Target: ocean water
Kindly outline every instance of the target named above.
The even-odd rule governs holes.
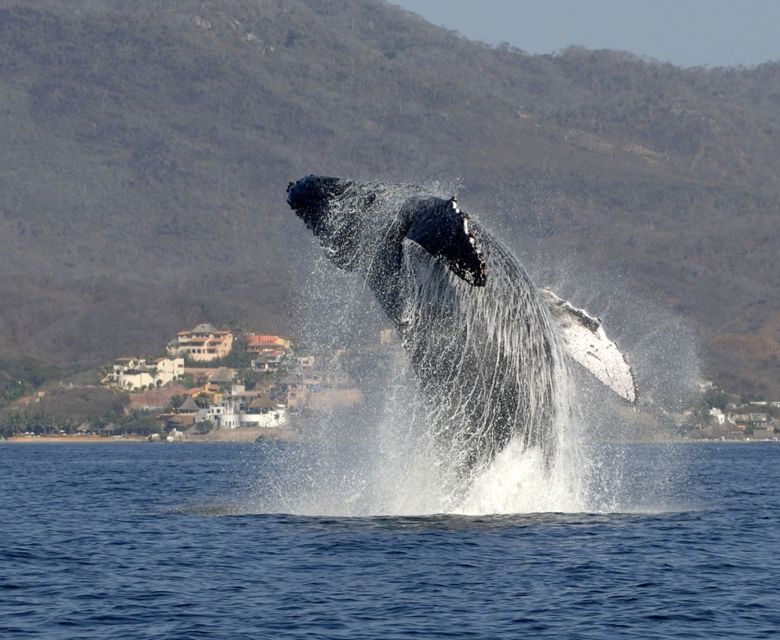
[[[2,445],[0,453],[0,638],[515,638],[780,638],[780,444],[631,445],[609,455],[623,456],[623,494],[617,512],[357,517],[307,516],[262,512],[263,490],[276,485],[280,447],[300,446],[287,444],[229,445],[104,444],[92,445]],[[676,470],[656,485],[651,476],[659,461],[672,459]],[[628,497],[648,482],[653,489],[631,509]]]

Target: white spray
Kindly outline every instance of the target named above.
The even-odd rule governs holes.
[[[484,240],[490,270],[487,287],[475,287],[455,275],[442,263],[411,241],[402,241],[401,272],[387,284],[402,301],[396,325],[403,348],[394,355],[393,372],[384,383],[385,392],[372,395],[372,405],[352,414],[332,413],[321,417],[306,433],[305,454],[286,462],[287,485],[280,487],[278,509],[311,514],[352,515],[448,513],[471,514],[585,510],[584,460],[566,363],[547,312],[517,259],[501,244],[485,235]],[[303,333],[347,338],[376,306],[366,307],[366,282],[380,299],[384,293],[368,274],[382,260],[404,201],[422,193],[418,188],[355,185],[331,204],[328,220],[331,242],[322,244],[327,258],[349,273],[346,277],[320,260],[306,296],[311,314]]]

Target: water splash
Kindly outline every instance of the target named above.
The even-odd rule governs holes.
[[[519,263],[505,246],[488,238],[490,277],[488,287],[478,289],[463,281],[414,243],[402,243],[401,277],[378,285],[371,275],[394,230],[402,204],[410,197],[426,193],[419,187],[356,185],[334,200],[328,222],[333,227],[302,298],[302,332],[322,359],[336,347],[350,346],[376,329],[384,314],[372,297],[399,296],[397,327],[403,349],[394,351],[389,374],[375,384],[364,407],[355,411],[326,413],[304,429],[300,448],[280,451],[274,487],[264,486],[263,509],[310,515],[415,515],[441,513],[466,514],[599,511],[625,508],[616,497],[623,464],[590,454],[583,444],[583,412],[578,408],[577,395],[549,317]]]

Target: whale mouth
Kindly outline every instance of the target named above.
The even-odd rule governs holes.
[[[289,183],[287,189],[287,201],[290,207],[295,210],[307,208],[317,209],[325,207],[329,201],[342,195],[346,187],[345,181],[338,178],[308,175],[296,181]]]
[[[315,236],[319,236],[322,230],[322,220],[327,204],[327,194],[315,176],[307,176],[297,181],[290,181],[287,187],[287,195],[286,200],[288,205]]]
[[[291,181],[290,181],[287,186],[286,192],[287,194],[286,198],[288,205],[292,207],[291,196],[291,191],[295,184],[295,182]]]
[[[307,177],[296,182],[292,181],[289,182],[287,188],[287,195],[286,199],[287,203],[292,209],[296,211],[304,206],[304,202],[307,198],[305,196],[306,192],[305,190]]]

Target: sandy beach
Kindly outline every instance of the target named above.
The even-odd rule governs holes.
[[[148,442],[147,438],[140,436],[116,437],[112,437],[92,435],[75,435],[71,436],[14,436],[0,442],[0,444],[49,444],[53,443],[60,444],[83,444],[87,443],[91,444],[96,443],[104,444],[119,443],[137,443]]]
[[[250,443],[260,439],[287,441],[293,441],[297,439],[296,433],[289,429],[257,427],[251,427],[232,430],[226,429],[216,430],[206,434],[185,434],[182,440],[177,440],[173,443],[192,443],[225,442]],[[147,437],[132,435],[118,437],[91,435],[64,435],[58,436],[53,435],[49,436],[16,436],[0,440],[0,444],[95,444],[130,443],[145,443],[152,442]],[[164,440],[157,440],[156,442],[167,442]]]

